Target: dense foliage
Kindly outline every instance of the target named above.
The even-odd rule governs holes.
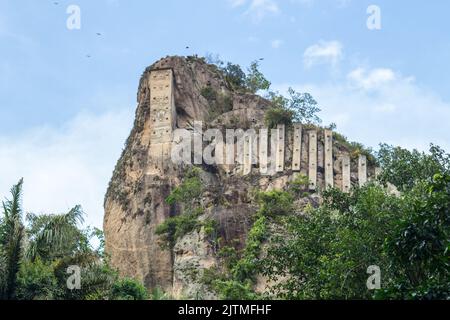
[[[28,214],[24,220],[21,204],[21,199],[23,180],[11,189],[11,199],[3,202],[3,213],[0,217],[0,300],[97,300],[128,299],[144,299],[148,298],[146,289],[137,280],[120,278],[117,272],[110,267],[103,248],[104,242],[102,233],[99,229],[81,228],[84,215],[80,206],[76,206],[66,214],[52,215],[40,215]],[[80,271],[80,286],[68,286],[72,274],[69,267],[78,267]],[[100,245],[94,249],[91,244],[94,237]]]
[[[386,183],[388,182],[394,185],[400,190],[410,190],[420,181],[431,181],[435,173],[450,174],[450,155],[445,153],[443,149],[435,145],[431,145],[430,150],[428,154],[415,150],[411,151],[399,147],[395,147],[384,144],[382,144],[378,154],[379,161],[383,168],[383,172],[380,178],[382,182]]]
[[[269,293],[280,298],[297,299],[450,299],[450,193],[449,156],[433,145],[430,154],[382,146],[380,161],[386,174],[381,177],[382,181],[394,183],[404,191],[399,196],[391,194],[383,185],[375,182],[354,190],[349,195],[333,188],[323,193],[323,204],[318,208],[309,210],[302,215],[290,215],[283,221],[287,233],[280,234],[272,239],[267,257],[263,263],[265,267],[263,273],[275,283]],[[381,271],[381,290],[368,290],[366,283],[369,276],[367,270],[369,266],[378,266]],[[286,206],[282,201],[280,207]]]

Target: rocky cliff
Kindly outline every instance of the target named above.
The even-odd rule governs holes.
[[[152,133],[155,119],[152,114],[152,92],[156,87],[152,86],[150,79],[153,70],[173,70],[174,127],[193,131],[193,121],[203,121],[206,127],[256,129],[264,127],[264,116],[271,103],[260,96],[233,90],[217,67],[195,57],[167,57],[150,66],[142,75],[137,96],[138,104],[134,126],[115,169],[105,199],[104,229],[106,241],[106,251],[110,255],[112,265],[120,270],[121,274],[142,280],[148,288],[160,288],[176,297],[201,298],[215,298],[215,294],[198,279],[203,270],[213,267],[221,268],[221,261],[217,256],[217,243],[212,243],[204,228],[198,228],[182,236],[169,248],[161,245],[161,237],[156,234],[156,228],[170,217],[182,215],[185,209],[180,205],[169,204],[165,200],[174,188],[180,185],[187,173],[187,166],[165,164],[163,169],[155,172],[152,160]],[[221,165],[198,165],[203,191],[200,202],[204,210],[198,220],[215,220],[221,246],[229,245],[239,249],[243,247],[252,222],[252,217],[257,209],[251,195],[253,190],[285,189],[297,174],[308,175],[308,135],[303,133],[300,172],[294,172],[290,168],[294,151],[292,145],[293,136],[287,132],[286,169],[269,175],[261,175],[255,166],[248,175],[240,174],[240,165],[229,167]],[[317,189],[325,187],[324,131],[317,127]],[[333,179],[336,186],[342,185],[343,173],[341,155],[351,153],[346,144],[334,143],[333,148]],[[309,196],[297,203],[299,212],[307,203],[315,205],[321,200],[312,191]],[[357,159],[353,157],[350,173],[351,183],[358,183]],[[260,277],[255,287],[262,291],[266,283]],[[375,175],[375,168],[369,166],[367,176]]]

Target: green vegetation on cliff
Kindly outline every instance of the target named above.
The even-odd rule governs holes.
[[[206,270],[201,280],[222,299],[231,300],[250,300],[262,298],[262,296],[253,290],[258,275],[263,269],[261,262],[262,247],[264,243],[268,238],[269,230],[268,232],[269,224],[274,222],[277,218],[291,214],[293,211],[293,197],[291,193],[277,190],[266,192],[256,192],[255,199],[259,207],[259,209],[253,217],[254,222],[247,235],[245,246],[242,250],[238,251],[233,247],[227,246],[222,247],[218,252],[218,256],[223,262],[224,268],[220,270],[216,268]]]
[[[162,246],[171,249],[175,245],[176,240],[193,231],[202,227],[204,225],[197,219],[205,212],[200,203],[200,199],[203,192],[203,187],[200,175],[200,169],[194,167],[187,171],[181,184],[172,190],[171,194],[166,199],[166,203],[173,207],[177,205],[182,207],[184,211],[180,214],[175,211],[173,216],[168,218],[156,228],[156,234],[161,236],[163,241]]]

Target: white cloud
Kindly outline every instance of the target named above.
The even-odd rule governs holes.
[[[322,40],[306,49],[303,55],[303,60],[305,67],[309,68],[316,65],[325,64],[329,64],[334,67],[336,66],[343,56],[343,45],[338,41],[324,41]]]
[[[363,68],[357,68],[349,73],[347,77],[354,86],[358,88],[362,88],[367,90],[379,88],[388,84],[396,80],[397,76],[392,69],[385,68],[381,68],[370,70],[369,71]]]
[[[281,48],[280,47],[283,43],[283,41],[279,39],[276,39],[271,42],[271,47],[275,49]]]
[[[279,13],[280,9],[276,1],[274,0],[228,0],[232,8],[243,7],[241,6],[248,5],[248,9],[245,11],[244,15],[249,17],[253,22],[257,23],[269,15],[275,15]]]
[[[450,117],[450,102],[444,100],[435,93],[419,85],[410,77],[404,77],[398,72],[384,68],[376,69],[357,69],[350,72],[347,78],[337,83],[319,83],[291,85],[294,89],[303,92],[309,92],[316,98],[323,110],[321,116],[325,123],[335,122],[338,126],[338,131],[346,135],[352,140],[361,142],[369,146],[377,147],[379,143],[384,142],[409,148],[416,148],[427,152],[430,143],[435,143],[443,147],[450,153],[450,143],[447,139],[450,135],[450,127],[446,122]],[[286,90],[289,85],[276,86],[281,91]]]
[[[122,109],[122,111],[110,112],[98,115],[82,113],[60,128],[41,127],[32,129],[18,137],[0,136],[0,195],[4,197],[9,195],[9,188],[23,176],[25,182],[23,204],[25,211],[39,213],[61,213],[78,204],[82,205],[87,215],[86,222],[101,228],[103,219],[103,198],[114,167],[130,129],[133,117],[131,110]]]

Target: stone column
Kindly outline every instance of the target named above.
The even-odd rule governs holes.
[[[282,172],[284,171],[285,153],[285,125],[278,125],[277,132],[278,132],[277,137],[278,135],[277,146],[276,167],[276,172]]]
[[[342,159],[342,191],[348,193],[350,192],[351,188],[351,165],[350,156],[348,155],[343,155],[341,159]]]
[[[333,187],[334,185],[333,159],[333,132],[330,130],[324,130],[324,149],[325,159],[324,163],[325,169],[324,167],[325,173],[325,183],[326,187]]]
[[[253,140],[251,136],[247,134],[244,138],[244,156],[243,171],[243,175],[247,175],[251,173],[252,165],[252,157],[253,149],[252,144]]]
[[[367,182],[367,157],[364,155],[360,155],[358,161],[358,176],[359,186],[362,186],[366,184]]]
[[[317,186],[317,131],[314,130],[309,132],[309,172],[310,190],[316,190]]]
[[[170,164],[172,136],[176,121],[176,115],[174,99],[173,84],[173,73],[171,69],[153,70],[150,75],[149,85],[151,90],[150,99],[150,128],[151,132],[150,145],[150,161],[154,169],[161,171]]]
[[[260,129],[259,134],[259,159],[260,173],[264,175],[268,174],[269,170],[268,165],[269,165],[268,160],[268,129]]]
[[[302,138],[302,125],[300,124],[294,124],[294,129],[293,146],[292,151],[293,149],[292,167],[292,171],[300,171],[301,169],[301,158]]]

